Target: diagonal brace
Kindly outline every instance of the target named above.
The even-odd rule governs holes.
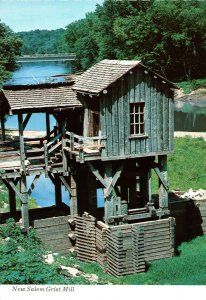
[[[159,178],[165,189],[166,190],[168,191],[169,190],[169,186],[168,183],[163,177],[159,168],[157,167],[153,167],[153,168],[155,172]]]
[[[72,194],[72,189],[71,188],[64,177],[65,176],[59,176],[60,179],[68,191],[69,191],[70,195]]]
[[[112,190],[115,186],[115,185],[121,174],[123,169],[123,165],[124,164],[120,165],[114,176],[107,185],[105,192],[105,197],[107,197],[111,194]]]
[[[28,191],[28,195],[31,196],[32,191],[33,191],[40,176],[38,173],[34,178],[32,182]]]
[[[32,114],[33,113],[28,113],[25,118],[23,122],[23,129],[24,131],[29,121]]]
[[[94,176],[102,183],[105,188],[106,188],[108,187],[108,183],[106,181],[101,175],[97,169],[91,164],[93,163],[87,162],[90,169]]]
[[[25,198],[23,194],[19,191],[12,180],[8,179],[2,179],[5,184],[6,185],[10,185],[11,187],[20,199],[22,203],[25,203]]]

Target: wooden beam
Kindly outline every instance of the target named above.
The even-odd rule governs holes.
[[[169,190],[169,187],[167,182],[163,176],[159,168],[157,167],[153,167],[153,168],[159,179],[163,185],[166,190]]]
[[[23,199],[23,200],[20,201],[22,202],[21,205],[22,223],[23,226],[25,231],[28,231],[29,227],[29,217],[28,200],[28,196],[27,187],[26,176],[22,176],[20,182],[20,192]]]
[[[46,112],[46,128],[47,142],[51,141],[50,140],[50,116],[48,112]]]
[[[24,131],[29,121],[32,114],[33,113],[28,113],[25,118],[23,122],[23,129]]]
[[[2,137],[2,141],[5,141],[6,140],[5,127],[5,116],[3,115],[0,116],[1,124]]]
[[[64,149],[66,146],[66,122],[65,117],[62,121],[62,154],[63,158],[62,156],[63,168],[63,174],[64,176],[68,175],[68,164],[66,151]]]
[[[54,184],[55,188],[55,203],[57,207],[60,206],[61,206],[62,202],[62,197],[61,186],[61,182],[58,176],[55,176],[55,186]]]
[[[167,185],[163,184],[166,182],[167,183],[167,157],[166,155],[162,155],[158,157],[158,161],[161,169],[161,177],[163,180],[160,179],[159,186],[159,207],[163,209],[168,209],[168,188],[169,190],[168,183]]]
[[[70,174],[70,178],[69,176],[71,189],[70,206],[70,212],[71,216],[74,216],[78,214],[77,199],[77,192],[76,183],[76,179],[73,174]]]
[[[62,182],[67,190],[68,190],[69,193],[72,194],[72,189],[69,185],[65,178],[63,177],[65,176],[60,175],[59,177]]]
[[[35,187],[38,180],[40,176],[38,173],[37,176],[36,174],[32,182],[28,191],[28,195],[30,196]]]
[[[23,203],[24,199],[22,195],[15,185],[13,181],[11,180],[13,179],[8,179],[8,178],[6,179],[2,179],[5,184],[7,187],[9,186],[13,189],[16,194],[20,199]]]
[[[23,116],[22,114],[18,114],[18,120],[19,132],[20,148],[20,154],[21,166],[25,174],[26,170],[25,165],[25,160],[26,156],[25,155],[24,140],[23,131],[24,131],[23,124]]]
[[[105,193],[105,197],[108,197],[111,193],[111,192],[120,176],[122,172],[123,168],[123,164],[121,164],[118,168],[118,169],[113,177],[110,181],[107,187],[106,188]]]
[[[151,170],[149,170],[148,177],[149,182],[148,183],[149,197],[149,201],[151,204],[152,200],[152,175]]]
[[[105,188],[109,187],[108,186],[107,182],[105,180],[100,174],[98,170],[93,166],[91,162],[87,162],[88,165],[91,171],[96,178],[102,183]]]

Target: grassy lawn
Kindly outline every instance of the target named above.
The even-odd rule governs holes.
[[[195,239],[187,243],[183,243],[179,248],[180,255],[172,258],[159,260],[151,263],[147,272],[138,274],[132,275],[116,278],[107,275],[103,273],[100,267],[95,263],[91,264],[79,262],[80,268],[83,272],[92,273],[96,273],[99,277],[100,283],[105,284],[109,282],[113,284],[140,285],[206,285],[206,236],[202,236]]]
[[[199,138],[192,138],[187,137],[183,138],[175,138],[174,143],[174,155],[170,155],[168,161],[168,175],[170,190],[179,188],[181,190],[188,190],[189,188],[196,189],[203,188],[201,189],[206,189],[206,143],[203,139]]]

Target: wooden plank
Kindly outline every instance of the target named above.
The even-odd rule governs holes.
[[[120,82],[120,87],[118,93],[118,124],[119,132],[118,130],[119,138],[118,136],[119,142],[119,155],[124,155],[125,151],[125,124],[123,123],[127,122],[127,118],[125,118],[124,105],[124,82],[122,79]]]
[[[130,111],[129,102],[130,96],[129,89],[130,89],[129,85],[129,81],[127,77],[125,77],[125,79],[123,83],[124,90],[123,93],[123,102],[124,120],[124,141],[125,145],[124,147],[125,151],[123,156],[125,159],[125,155],[131,154],[130,153],[130,139],[129,141],[130,133]]]
[[[112,155],[113,151],[113,143],[112,126],[112,95],[109,93],[108,93],[105,98],[106,110],[106,115],[107,133],[107,156],[114,156]]]
[[[112,90],[112,130],[113,144],[113,148],[112,155],[114,156],[119,155],[119,134],[118,117],[118,93],[117,89],[119,88],[119,82],[117,81],[113,87]]]
[[[167,96],[166,97],[165,92],[162,96],[163,100],[163,118],[163,150],[167,151],[168,149],[169,151],[169,108],[169,104]]]
[[[168,99],[169,103],[169,150],[172,151],[174,150],[174,100],[170,98]]]

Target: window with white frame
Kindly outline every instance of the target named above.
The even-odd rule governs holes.
[[[141,135],[145,134],[145,123],[144,119],[145,103],[143,102],[140,102],[136,103],[130,103],[130,134],[133,135]]]

